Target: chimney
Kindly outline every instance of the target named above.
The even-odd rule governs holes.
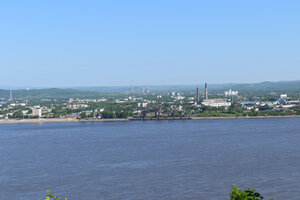
[[[207,83],[205,83],[205,97],[206,101],[208,98],[208,94]]]

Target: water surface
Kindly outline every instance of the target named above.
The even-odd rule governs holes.
[[[281,119],[231,119],[209,120],[173,121],[104,122],[24,124],[0,124],[0,199],[41,200],[45,195],[45,191],[49,188],[61,196],[65,196],[71,200],[122,199],[126,200],[141,199],[164,199],[169,200],[180,199],[223,200],[227,198],[233,183],[242,186],[249,186],[254,187],[266,197],[280,200],[285,199],[294,200],[299,199],[300,187],[300,118],[285,118]]]

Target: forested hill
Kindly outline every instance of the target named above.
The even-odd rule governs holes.
[[[20,98],[25,99],[40,99],[47,98],[56,99],[79,98],[90,98],[99,97],[101,96],[99,92],[83,91],[72,89],[64,89],[52,88],[50,89],[42,89],[22,90],[14,90],[12,91],[14,100]],[[9,98],[10,94],[10,90],[0,90],[0,98],[5,98],[5,99]]]
[[[13,98],[16,99],[20,98],[25,99],[40,99],[44,98],[55,99],[80,98],[97,98],[105,96],[113,96],[117,95],[121,93],[130,93],[130,87],[121,86],[119,87],[78,87],[70,89],[55,88],[39,89],[33,89],[27,90],[23,89],[17,90],[13,90]],[[275,92],[300,93],[300,81],[284,81],[280,82],[268,82],[245,84],[208,84],[208,88],[211,93],[215,92],[219,92],[231,89],[233,90],[237,90],[242,93],[253,92]],[[150,88],[151,92],[168,92],[175,91],[179,92],[190,91],[194,91],[197,87],[202,90],[204,89],[204,84],[199,84],[197,85],[181,85],[159,86],[135,86],[135,89],[142,88]],[[10,92],[9,90],[0,89],[0,98],[9,98]]]
[[[247,91],[251,90],[256,91],[275,91],[273,92],[282,91],[287,91],[294,92],[292,91],[299,92],[300,90],[300,81],[283,81],[279,82],[264,82],[260,83],[244,84],[237,84],[211,85],[212,87],[212,89],[230,89],[243,91]]]
[[[282,81],[280,82],[272,82],[250,83],[243,83],[245,84],[240,83],[218,84],[212,84],[208,83],[208,87],[210,91],[219,90],[229,90],[229,89],[242,91],[246,92],[251,91],[267,91],[282,92],[286,91],[295,92],[300,92],[300,81]],[[150,88],[154,92],[162,92],[179,91],[177,92],[184,91],[194,91],[197,87],[204,90],[204,82],[196,85],[165,85],[161,86],[157,85],[153,85],[135,86],[134,89],[144,88]],[[118,87],[81,87],[73,88],[83,91],[106,92],[128,92],[131,90],[129,86],[128,87],[122,86]]]

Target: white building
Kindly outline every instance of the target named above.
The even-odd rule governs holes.
[[[125,100],[117,99],[114,101],[117,103],[125,103],[126,101]]]
[[[238,91],[234,91],[231,90],[227,91],[224,92],[225,96],[237,96],[238,95]]]
[[[28,110],[22,110],[23,115],[26,115],[28,112]]]
[[[144,102],[142,103],[138,103],[138,107],[145,107],[149,104]]]
[[[180,96],[180,93],[176,92],[171,92],[170,95],[174,97],[175,96]]]
[[[231,106],[231,102],[224,101],[223,99],[206,99],[208,100],[203,100],[203,102],[201,104],[205,106],[216,107],[227,107]]]
[[[182,100],[186,98],[182,96],[174,96],[176,97],[172,97],[176,100]]]
[[[277,95],[274,97],[278,100],[286,100],[288,98],[287,94],[279,94],[281,95]]]
[[[41,117],[42,115],[42,109],[40,108],[33,108],[32,111],[32,116],[36,116]]]
[[[287,94],[280,94],[280,99],[286,99],[288,97]]]
[[[183,111],[183,106],[180,105],[177,110],[179,111]]]
[[[66,108],[71,109],[75,109],[86,108],[89,106],[85,104],[71,104],[66,106],[68,107]]]
[[[100,98],[102,99],[97,99],[97,102],[106,102],[108,100],[105,98]]]

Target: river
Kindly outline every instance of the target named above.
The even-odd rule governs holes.
[[[101,122],[80,122],[58,123],[28,124],[0,124],[0,199],[29,200],[43,200],[48,188],[59,196],[67,197],[71,200],[91,200],[106,199],[125,200],[148,199],[181,200],[185,199],[210,200],[223,200],[228,198],[232,185],[236,184],[240,187],[247,186],[254,187],[268,199],[280,200],[285,199],[294,200],[299,199],[300,184],[300,118],[280,118],[276,119],[226,119],[204,120],[164,121]]]

